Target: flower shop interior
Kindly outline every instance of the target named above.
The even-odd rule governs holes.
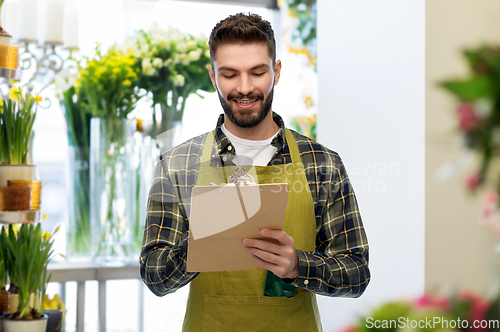
[[[356,195],[370,247],[370,285],[359,299],[317,296],[324,332],[403,331],[402,326],[383,327],[367,323],[408,317],[496,321],[500,321],[500,209],[497,149],[500,139],[500,94],[495,91],[500,85],[500,2],[493,0],[383,0],[379,1],[295,0],[1,0],[0,38],[10,34],[6,47],[0,39],[0,52],[14,52],[13,63],[0,61],[0,90],[3,101],[0,114],[0,166],[35,165],[29,172],[28,207],[14,213],[0,207],[1,237],[0,260],[9,261],[1,249],[11,243],[14,229],[19,239],[36,231],[42,247],[52,250],[51,258],[44,256],[50,280],[35,298],[39,309],[62,312],[56,331],[79,332],[181,331],[190,286],[160,298],[151,293],[140,279],[139,264],[149,189],[159,153],[214,128],[222,109],[205,68],[210,62],[207,38],[215,24],[233,13],[252,12],[271,22],[276,36],[277,58],[282,60],[281,79],[275,90],[273,110],[284,119],[286,126],[314,139],[341,155]],[[2,128],[13,114],[27,111],[30,115],[27,133],[18,137]],[[412,328],[417,331],[500,331],[500,327],[449,326],[441,329]],[[19,140],[27,155],[6,154],[6,137]],[[4,183],[5,193],[26,192],[13,181]],[[42,226],[19,231],[17,218],[28,225]],[[9,266],[0,269],[0,279],[5,279]],[[37,187],[40,206],[34,207]],[[19,293],[19,303],[30,299]]]

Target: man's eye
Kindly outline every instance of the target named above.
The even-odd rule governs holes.
[[[232,78],[236,75],[223,75],[224,78]]]
[[[261,76],[265,74],[265,72],[261,72],[263,73],[254,73],[254,76]]]

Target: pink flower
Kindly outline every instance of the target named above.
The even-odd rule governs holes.
[[[498,193],[497,191],[493,191],[485,196],[485,199],[487,203],[491,203],[496,204],[498,200]]]
[[[458,299],[464,301],[470,302],[470,312],[468,318],[469,322],[485,320],[486,314],[489,307],[489,303],[477,295],[469,291],[463,291],[458,294]],[[477,331],[486,331],[486,329],[481,328],[471,329]]]
[[[479,124],[479,119],[477,116],[473,106],[471,104],[463,103],[458,106],[459,126],[460,130],[467,133],[468,132],[476,128]]]
[[[351,325],[345,327],[340,331],[343,332],[359,332],[359,331],[355,326]]]
[[[477,188],[481,182],[482,179],[480,174],[476,173],[474,173],[468,177],[466,181],[466,185],[469,190],[473,190]]]
[[[424,294],[424,295],[416,299],[414,303],[417,308],[436,308],[444,311],[448,310],[450,304],[449,300],[444,297],[434,296],[434,297],[427,294]]]

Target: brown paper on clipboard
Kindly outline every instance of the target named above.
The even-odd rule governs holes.
[[[194,186],[192,195],[190,223],[190,232],[188,246],[187,271],[192,272],[233,271],[263,269],[251,256],[242,245],[242,240],[246,238],[254,238],[265,239],[259,234],[262,228],[282,230],[285,217],[289,184],[238,185],[204,186]]]

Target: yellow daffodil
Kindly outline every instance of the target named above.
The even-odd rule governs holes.
[[[30,101],[34,101],[36,106],[40,105],[38,104],[43,101],[43,99],[38,93],[36,94],[30,98]]]
[[[126,86],[130,86],[132,84],[130,80],[127,79],[123,81],[123,85]]]
[[[311,96],[307,96],[304,101],[306,108],[309,108],[313,106],[314,104],[313,100]]]
[[[136,131],[138,132],[142,132],[143,128],[143,119],[136,119]]]
[[[50,239],[52,235],[46,230],[42,235],[42,236],[45,240],[49,240]]]
[[[20,87],[13,86],[9,91],[9,97],[11,100],[18,101],[21,99],[22,93],[22,88]]]
[[[17,236],[18,232],[20,228],[20,225],[18,224],[13,224],[12,226],[12,230],[15,236]],[[9,232],[10,228],[11,227],[7,228],[7,232]]]
[[[45,220],[47,216],[47,215],[45,212],[42,216],[42,219]]]
[[[56,293],[53,298],[54,299],[50,299],[48,295],[46,294],[42,300],[42,310],[62,310],[64,315],[65,307],[65,305]]]

